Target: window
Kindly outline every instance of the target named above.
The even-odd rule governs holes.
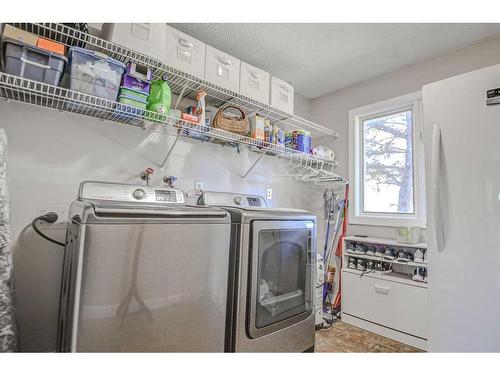
[[[420,93],[415,93],[349,111],[350,125],[350,170],[351,190],[350,223],[357,224],[399,226],[400,225],[425,225],[425,186],[423,182],[423,150],[421,136],[421,106]]]

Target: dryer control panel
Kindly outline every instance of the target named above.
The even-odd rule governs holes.
[[[203,192],[200,198],[198,203],[202,205],[213,206],[239,207],[244,208],[250,208],[259,207],[266,208],[267,204],[265,200],[262,196],[244,194],[240,194],[221,192]]]
[[[123,202],[137,202],[146,203],[169,204],[185,204],[185,196],[183,191],[177,189],[164,187],[156,187],[137,185],[122,184],[106,182],[85,181],[81,183],[79,193],[79,199],[99,200]]]

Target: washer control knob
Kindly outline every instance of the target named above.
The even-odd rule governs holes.
[[[238,196],[234,198],[234,201],[236,205],[241,205],[242,201],[242,198]]]
[[[136,189],[133,193],[133,197],[138,200],[141,200],[145,198],[146,196],[146,194],[144,190],[142,189]]]

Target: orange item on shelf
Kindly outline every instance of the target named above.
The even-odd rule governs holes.
[[[191,115],[186,113],[182,113],[182,117],[181,115],[182,120],[195,123],[198,123],[199,120],[197,116]]]
[[[56,53],[61,55],[65,55],[65,47],[63,44],[47,39],[46,39],[39,37],[37,43],[37,47],[41,48],[48,51]]]

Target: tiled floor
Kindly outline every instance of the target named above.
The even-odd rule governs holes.
[[[355,352],[359,353],[370,352],[398,353],[407,352],[421,352],[421,350],[415,348],[387,338],[369,332],[340,321],[338,321],[329,329],[324,329],[316,332],[316,337],[315,352]]]

